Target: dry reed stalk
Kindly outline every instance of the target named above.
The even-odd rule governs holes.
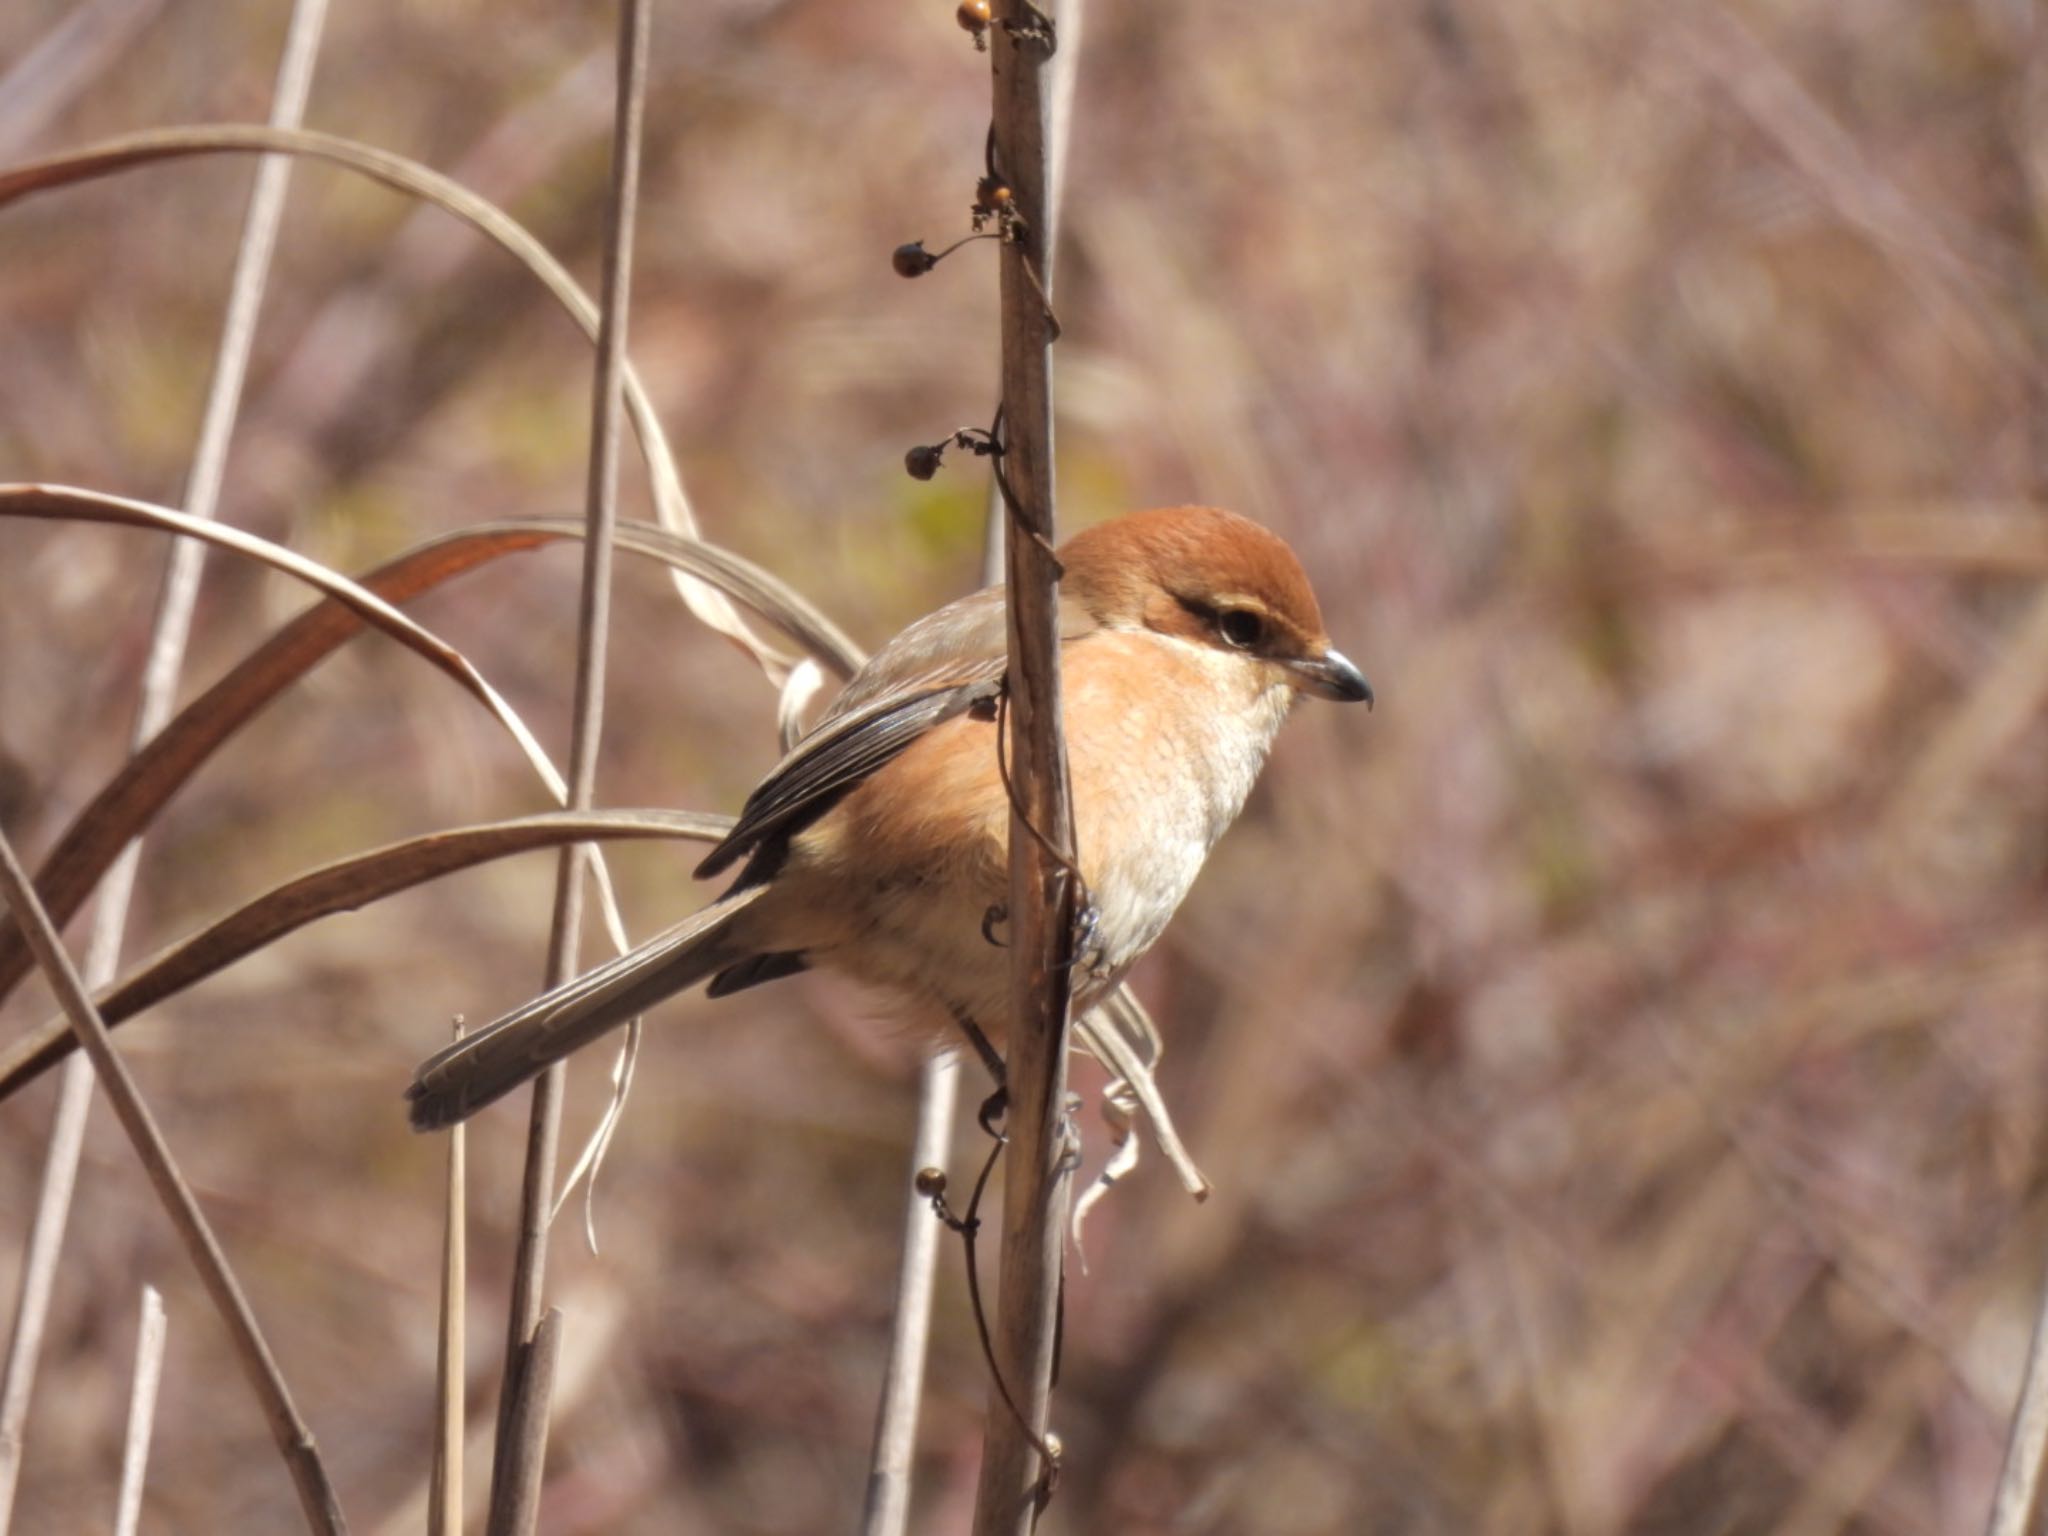
[[[911,1484],[937,1263],[943,1229],[925,1198],[912,1187],[903,1224],[903,1243],[890,1348],[877,1410],[877,1423],[860,1536],[899,1536],[907,1529]],[[918,1114],[912,1147],[911,1168],[945,1167],[950,1147],[961,1072],[960,1057],[950,1052],[929,1059],[921,1073]]]
[[[449,1129],[448,1137],[436,1385],[437,1431],[429,1479],[428,1536],[458,1536],[463,1528],[464,1495],[466,1311],[466,1131],[460,1122]],[[453,1027],[453,1038],[459,1041],[465,1031],[459,1017]]]
[[[113,1536],[135,1536],[139,1522],[149,1450],[152,1437],[167,1331],[167,1321],[161,1295],[153,1286],[145,1285],[142,1290],[135,1361]]]
[[[1016,804],[1010,829],[1010,912],[1015,1006],[1007,1066],[1007,1153],[998,1308],[992,1336],[994,1368],[973,1530],[979,1536],[1029,1532],[1046,1495],[1049,1469],[1040,1466],[1049,1405],[1071,1177],[1065,1127],[1073,930],[1079,893],[1071,870],[1072,818],[1061,717],[1056,595],[1054,463],[1050,349],[1055,329],[1043,281],[1050,186],[1046,142],[1046,63],[1053,50],[1052,18],[1022,0],[1007,0],[991,29],[995,160],[1021,218],[1016,237],[1001,244],[1003,451],[997,461],[1011,506],[1006,535],[1009,607],[1008,723]]]
[[[601,731],[620,449],[627,320],[646,89],[650,0],[621,0],[619,23],[617,102],[594,384],[584,550],[567,808],[586,811],[592,804]],[[548,1399],[560,1314],[550,1313],[543,1328],[542,1305],[565,1067],[557,1062],[534,1085],[522,1191],[520,1230],[509,1310],[507,1350],[488,1530],[495,1536],[521,1536],[535,1527],[546,1447]],[[556,986],[575,974],[588,848],[580,843],[564,850],[559,869],[545,983]]]
[[[880,1399],[861,1536],[902,1536],[908,1525],[911,1466],[931,1320],[934,1271],[939,1250],[939,1225],[914,1183],[907,1196],[903,1257],[892,1324],[891,1348]],[[1079,55],[1079,29],[1086,5],[1072,0],[1062,11],[1061,49],[1054,56],[1049,114],[1049,191],[1044,259],[1045,287],[1050,294]],[[926,1167],[944,1168],[952,1139],[961,1070],[958,1056],[949,1052],[928,1062],[922,1072],[911,1163],[913,1174]],[[982,582],[988,586],[1004,581],[1006,509],[999,484],[991,478]]]
[[[347,1526],[310,1429],[300,1416],[251,1308],[193,1194],[177,1168],[161,1132],[117,1052],[78,972],[4,834],[0,834],[0,897],[14,915],[47,980],[75,1029],[117,1116],[230,1335],[237,1358],[258,1397],[299,1496],[309,1527],[318,1533],[344,1533]]]
[[[2043,1286],[2034,1325],[2020,1395],[2015,1407],[2006,1451],[1987,1528],[1987,1536],[2026,1536],[2039,1529],[2048,1460],[2048,1285]]]
[[[548,1308],[523,1348],[518,1382],[508,1392],[509,1409],[500,1413],[494,1461],[491,1511],[485,1528],[494,1535],[502,1529],[534,1529],[537,1519],[549,1431],[549,1415],[559,1354],[563,1314],[557,1306]]]

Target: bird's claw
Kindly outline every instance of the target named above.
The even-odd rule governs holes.
[[[1092,971],[1102,958],[1100,948],[1094,943],[1100,928],[1102,915],[1099,907],[1084,892],[1083,899],[1077,907],[1072,921],[1071,942],[1067,964],[1069,969]]]

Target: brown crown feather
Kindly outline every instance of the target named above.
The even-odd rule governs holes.
[[[1195,622],[1181,603],[1215,607],[1230,599],[1257,610],[1304,654],[1328,646],[1320,608],[1306,574],[1290,546],[1277,535],[1241,515],[1214,507],[1182,506],[1131,513],[1075,534],[1059,548],[1067,573],[1066,588],[1103,622],[1138,622],[1172,632],[1191,631]]]

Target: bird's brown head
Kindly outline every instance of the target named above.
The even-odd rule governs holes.
[[[1218,508],[1187,506],[1131,513],[1077,533],[1060,547],[1064,587],[1105,627],[1143,628],[1275,664],[1294,687],[1324,698],[1372,703],[1373,692],[1358,669],[1331,645],[1313,589],[1296,555],[1283,539],[1247,518]]]

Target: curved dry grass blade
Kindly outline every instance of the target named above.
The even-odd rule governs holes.
[[[819,609],[771,572],[713,543],[646,523],[621,521],[616,528],[615,543],[622,549],[668,563],[676,570],[716,587],[790,638],[843,679],[851,676],[866,658],[863,650]],[[470,532],[487,533],[533,529],[564,538],[582,538],[585,526],[580,518],[546,517],[482,524]]]
[[[340,601],[329,598],[290,621],[154,735],[73,819],[42,864],[37,893],[60,925],[74,916],[121,850],[229,737],[293,682],[367,626],[358,612]],[[442,540],[400,556],[359,582],[386,602],[399,603],[499,554],[546,541],[505,539],[501,541]],[[29,956],[11,919],[0,914],[0,996],[5,996],[27,971]]]
[[[587,1139],[562,1184],[549,1215],[550,1227],[557,1220],[580,1182],[584,1189],[584,1234],[589,1251],[594,1257],[600,1253],[595,1214],[595,1192],[597,1179],[623,1117],[633,1080],[643,1036],[643,1020],[637,1017],[629,1021],[612,1067],[610,1092],[599,1123]]]
[[[461,683],[501,722],[557,800],[564,799],[565,784],[525,725],[460,652],[440,640],[371,591],[324,566],[257,536],[158,506],[75,488],[37,485],[0,485],[0,517],[97,522],[187,535],[253,558],[305,581],[354,612],[356,618],[392,636]],[[59,922],[66,921],[109,863],[148,818],[113,827],[92,821],[99,799],[74,824],[73,832],[89,827],[91,837],[100,844],[106,860],[87,871],[66,862],[67,847],[62,843],[47,863],[53,874],[64,875],[65,899],[52,906]],[[19,927],[0,915],[0,998],[4,998],[27,969]],[[138,774],[154,774],[162,766],[149,749],[135,755],[114,782],[134,786]],[[175,786],[158,784],[164,796]]]
[[[1142,1139],[1136,1134],[1135,1121],[1140,1102],[1127,1081],[1117,1078],[1104,1087],[1100,1102],[1100,1115],[1110,1130],[1112,1154],[1093,1182],[1076,1200],[1069,1221],[1070,1240],[1084,1274],[1088,1269],[1083,1238],[1086,1219],[1098,1203],[1139,1164]]]
[[[13,911],[66,1014],[76,1030],[115,1113],[232,1340],[238,1360],[265,1413],[274,1440],[286,1464],[310,1527],[317,1532],[344,1533],[348,1527],[309,1426],[299,1413],[252,1310],[190,1188],[178,1170],[163,1136],[88,996],[82,979],[45,911],[41,907],[8,839],[0,832],[0,898]]]
[[[67,827],[38,872],[38,894],[60,925],[74,916],[121,850],[219,747],[282,691],[367,626],[359,611],[332,597],[291,620],[186,708],[134,755]],[[726,590],[844,676],[857,669],[863,654],[828,618],[770,573],[718,547],[644,524],[627,523],[618,530],[620,548],[670,563]],[[358,585],[395,606],[503,555],[529,551],[584,534],[581,520],[559,518],[494,523],[441,535],[395,557],[357,580]],[[30,959],[10,918],[0,913],[0,997],[6,996],[26,972]]]
[[[668,838],[715,842],[729,830],[734,818],[708,813],[617,810],[575,813],[551,813],[435,833],[397,843],[318,868],[252,901],[154,958],[100,999],[101,1014],[110,1029],[320,917],[353,910],[456,871],[519,853],[593,840]],[[62,1019],[45,1024],[0,1048],[0,1101],[68,1055],[76,1042]]]
[[[0,484],[0,517],[99,523],[187,535],[258,561],[301,580],[353,608],[368,623],[415,651],[474,695],[504,725],[559,799],[563,792],[561,780],[522,721],[463,655],[370,591],[320,563],[256,535],[156,505],[73,487],[32,484]]]
[[[198,537],[279,552],[291,563],[281,568],[309,576],[331,599],[298,617],[137,751],[68,828],[44,863],[38,892],[60,925],[72,917],[122,849],[210,753],[288,683],[370,623],[412,645],[415,636],[425,637],[424,655],[445,669],[454,652],[392,608],[389,599],[409,596],[514,544],[427,550],[397,559],[377,574],[378,591],[361,586],[262,540],[209,524],[198,530]],[[183,531],[191,521],[160,508],[63,488],[0,486],[0,516],[90,519]],[[10,917],[0,913],[0,999],[5,997],[27,971],[29,960],[20,932]]]
[[[804,733],[805,712],[822,685],[822,673],[813,660],[806,658],[791,670],[780,691],[777,714],[778,739],[785,754],[793,750]]]
[[[76,151],[19,166],[0,174],[0,207],[35,193],[104,177],[134,168],[199,155],[230,153],[281,153],[315,158],[350,169],[392,189],[429,202],[471,225],[528,267],[593,341],[598,335],[599,309],[557,260],[526,229],[491,202],[413,160],[345,138],[315,132],[239,124],[159,129],[109,139]],[[626,406],[648,467],[658,514],[665,528],[680,534],[695,534],[696,526],[674,458],[638,376],[626,365],[623,382]],[[743,647],[778,686],[792,661],[754,634],[723,595],[697,581],[680,579],[677,584],[693,614]]]
[[[1187,1192],[1198,1201],[1207,1199],[1213,1187],[1188,1155],[1157,1086],[1152,1070],[1161,1053],[1159,1033],[1150,1016],[1127,986],[1120,987],[1076,1024],[1077,1040],[1105,1064],[1131,1093],[1151,1125],[1163,1155],[1174,1168]]]

